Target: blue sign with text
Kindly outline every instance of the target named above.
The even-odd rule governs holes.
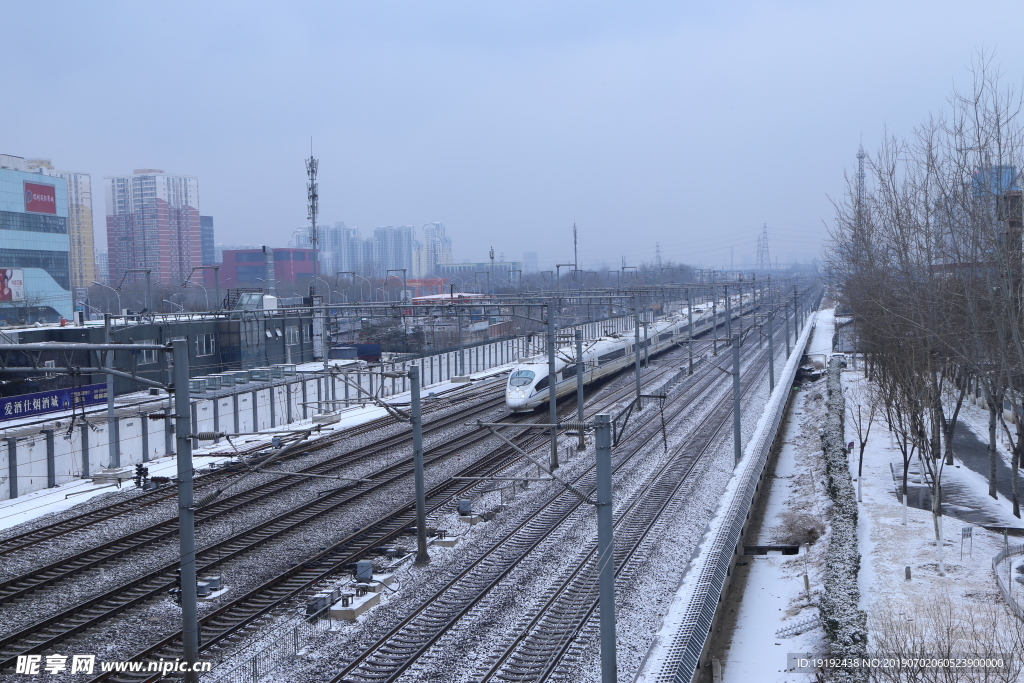
[[[106,384],[94,384],[77,387],[0,398],[0,421],[30,417],[43,414],[68,410],[75,408],[106,402],[107,394]]]

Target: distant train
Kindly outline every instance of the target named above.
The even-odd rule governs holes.
[[[635,358],[635,330],[627,330],[583,343],[583,382],[587,385],[634,364]],[[506,406],[514,412],[526,412],[544,405],[549,401],[549,372],[547,354],[539,354],[522,360],[511,370],[506,389]],[[641,328],[640,343],[641,349],[652,355],[665,350],[688,335],[688,320],[686,314],[677,314]],[[577,359],[574,346],[555,349],[556,398],[575,392]],[[711,305],[693,307],[694,329],[698,329],[712,318]]]

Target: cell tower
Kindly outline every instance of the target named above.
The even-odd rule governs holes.
[[[313,157],[312,138],[311,139],[311,153],[309,158],[305,161],[308,179],[307,183],[308,217],[310,224],[310,242],[312,246],[314,263],[313,279],[310,284],[310,295],[315,297],[319,269],[318,232],[316,223],[318,214],[318,186],[316,180],[318,165],[318,160]]]

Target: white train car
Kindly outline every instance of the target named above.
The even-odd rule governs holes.
[[[635,330],[605,336],[583,343],[583,361],[584,365],[583,382],[587,385],[635,364]],[[546,354],[539,354],[522,360],[510,373],[506,388],[506,405],[512,412],[526,412],[547,404],[549,397],[549,368]],[[640,342],[642,355],[644,348],[649,356],[666,350],[688,333],[688,320],[686,314],[677,314],[641,328]],[[574,347],[568,346],[556,349],[555,357],[556,397],[560,398],[576,390],[577,359]],[[702,308],[694,307],[693,313],[695,330],[712,319],[711,306]]]

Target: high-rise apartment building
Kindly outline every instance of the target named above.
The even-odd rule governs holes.
[[[203,265],[213,265],[219,262],[216,256],[214,228],[213,216],[200,216],[201,261]]]
[[[95,264],[96,280],[105,284],[109,284],[109,276],[108,253],[106,249],[95,249]]]
[[[154,283],[179,284],[187,278],[194,266],[202,265],[202,248],[198,196],[198,181],[194,177],[171,175],[156,169],[136,169],[131,176],[105,177],[109,275],[111,283],[119,283],[128,269],[149,269]],[[138,273],[127,280],[144,281],[144,275]]]
[[[424,253],[423,262],[424,274],[436,274],[437,266],[450,264],[453,262],[452,255],[452,240],[446,236],[445,226],[439,222],[433,222],[423,225],[423,249]]]
[[[73,288],[86,287],[97,278],[95,268],[93,210],[90,173],[55,170],[50,159],[26,159],[27,171],[63,178],[66,182],[67,189],[69,257],[71,284]]]
[[[535,273],[539,270],[538,265],[538,253],[532,251],[523,253],[523,270],[527,273]]]
[[[386,277],[391,274],[387,271],[404,270],[407,278],[411,274],[412,262],[413,234],[414,230],[413,226],[382,226],[374,230],[374,240],[380,244],[380,256],[381,262],[380,277]]]
[[[364,277],[381,279],[387,277],[389,271],[405,270],[406,279],[427,277],[436,271],[437,266],[452,263],[452,250],[451,239],[446,236],[443,223],[428,223],[423,228],[423,240],[417,239],[414,226],[383,226],[375,229],[371,237],[363,239],[358,228],[348,227],[342,222],[336,222],[333,227],[319,226],[319,247],[323,274],[332,277],[339,272],[355,272]],[[308,226],[294,230],[293,242],[296,247],[309,248],[310,244]],[[400,275],[392,271],[390,275]]]
[[[24,158],[0,154],[0,318],[12,323],[43,321],[54,321],[61,317],[71,320],[73,311],[69,252],[67,180],[30,171]]]

